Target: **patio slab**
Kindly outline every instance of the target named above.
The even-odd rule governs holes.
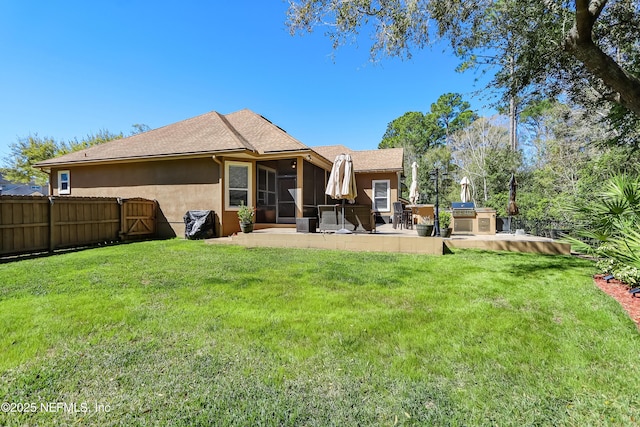
[[[558,255],[570,255],[570,244],[536,236],[507,234],[483,235],[455,235],[447,239],[432,237],[418,237],[416,230],[394,229],[389,225],[378,226],[377,233],[336,234],[332,233],[297,233],[294,227],[270,227],[264,228],[260,224],[253,233],[240,233],[232,236],[207,240],[207,243],[218,244],[235,244],[247,247],[275,247],[331,249],[338,250],[421,254],[442,255],[458,248],[471,248],[498,251],[529,252]]]

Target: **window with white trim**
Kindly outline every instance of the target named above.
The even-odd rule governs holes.
[[[372,188],[373,194],[372,201],[373,205],[372,207],[374,211],[379,212],[388,212],[391,210],[390,205],[390,180],[372,180]]]
[[[67,169],[62,171],[58,171],[58,194],[62,195],[66,194],[70,194],[70,173]]]
[[[249,206],[253,206],[252,191],[252,163],[246,162],[241,162],[229,161],[225,163],[225,190],[226,208],[229,210],[236,210],[242,204]]]

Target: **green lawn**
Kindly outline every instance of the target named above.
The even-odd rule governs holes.
[[[36,410],[28,413],[0,412],[0,425],[308,425],[514,425],[584,426],[593,425],[633,425],[640,422],[640,381],[638,377],[640,334],[619,305],[592,284],[593,264],[577,258],[461,250],[444,257],[310,250],[255,249],[173,240],[114,246],[0,265],[0,400],[5,410]]]

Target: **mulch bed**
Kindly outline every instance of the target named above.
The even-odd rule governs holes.
[[[608,283],[604,279],[604,275],[596,275],[594,278],[595,284],[603,291],[618,301],[621,305],[628,313],[631,318],[640,329],[640,297],[634,297],[627,291],[632,288],[628,285],[615,279],[611,279]]]

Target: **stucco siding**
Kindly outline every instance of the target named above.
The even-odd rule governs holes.
[[[158,233],[160,237],[184,236],[184,226],[183,217],[186,211],[201,209],[216,211],[216,233],[220,232],[219,216],[222,211],[219,165],[210,158],[140,162],[108,165],[80,166],[60,169],[70,171],[70,196],[118,197],[125,198],[140,197],[157,200],[159,205],[158,226]],[[58,169],[52,169],[51,178],[54,195],[58,195]]]
[[[398,174],[391,172],[389,173],[360,173],[356,174],[356,182],[358,190],[358,194],[357,203],[359,204],[368,205],[373,207],[373,189],[372,182],[375,180],[390,180],[390,202],[397,201],[398,199]],[[379,212],[384,215],[387,215],[391,212]]]

